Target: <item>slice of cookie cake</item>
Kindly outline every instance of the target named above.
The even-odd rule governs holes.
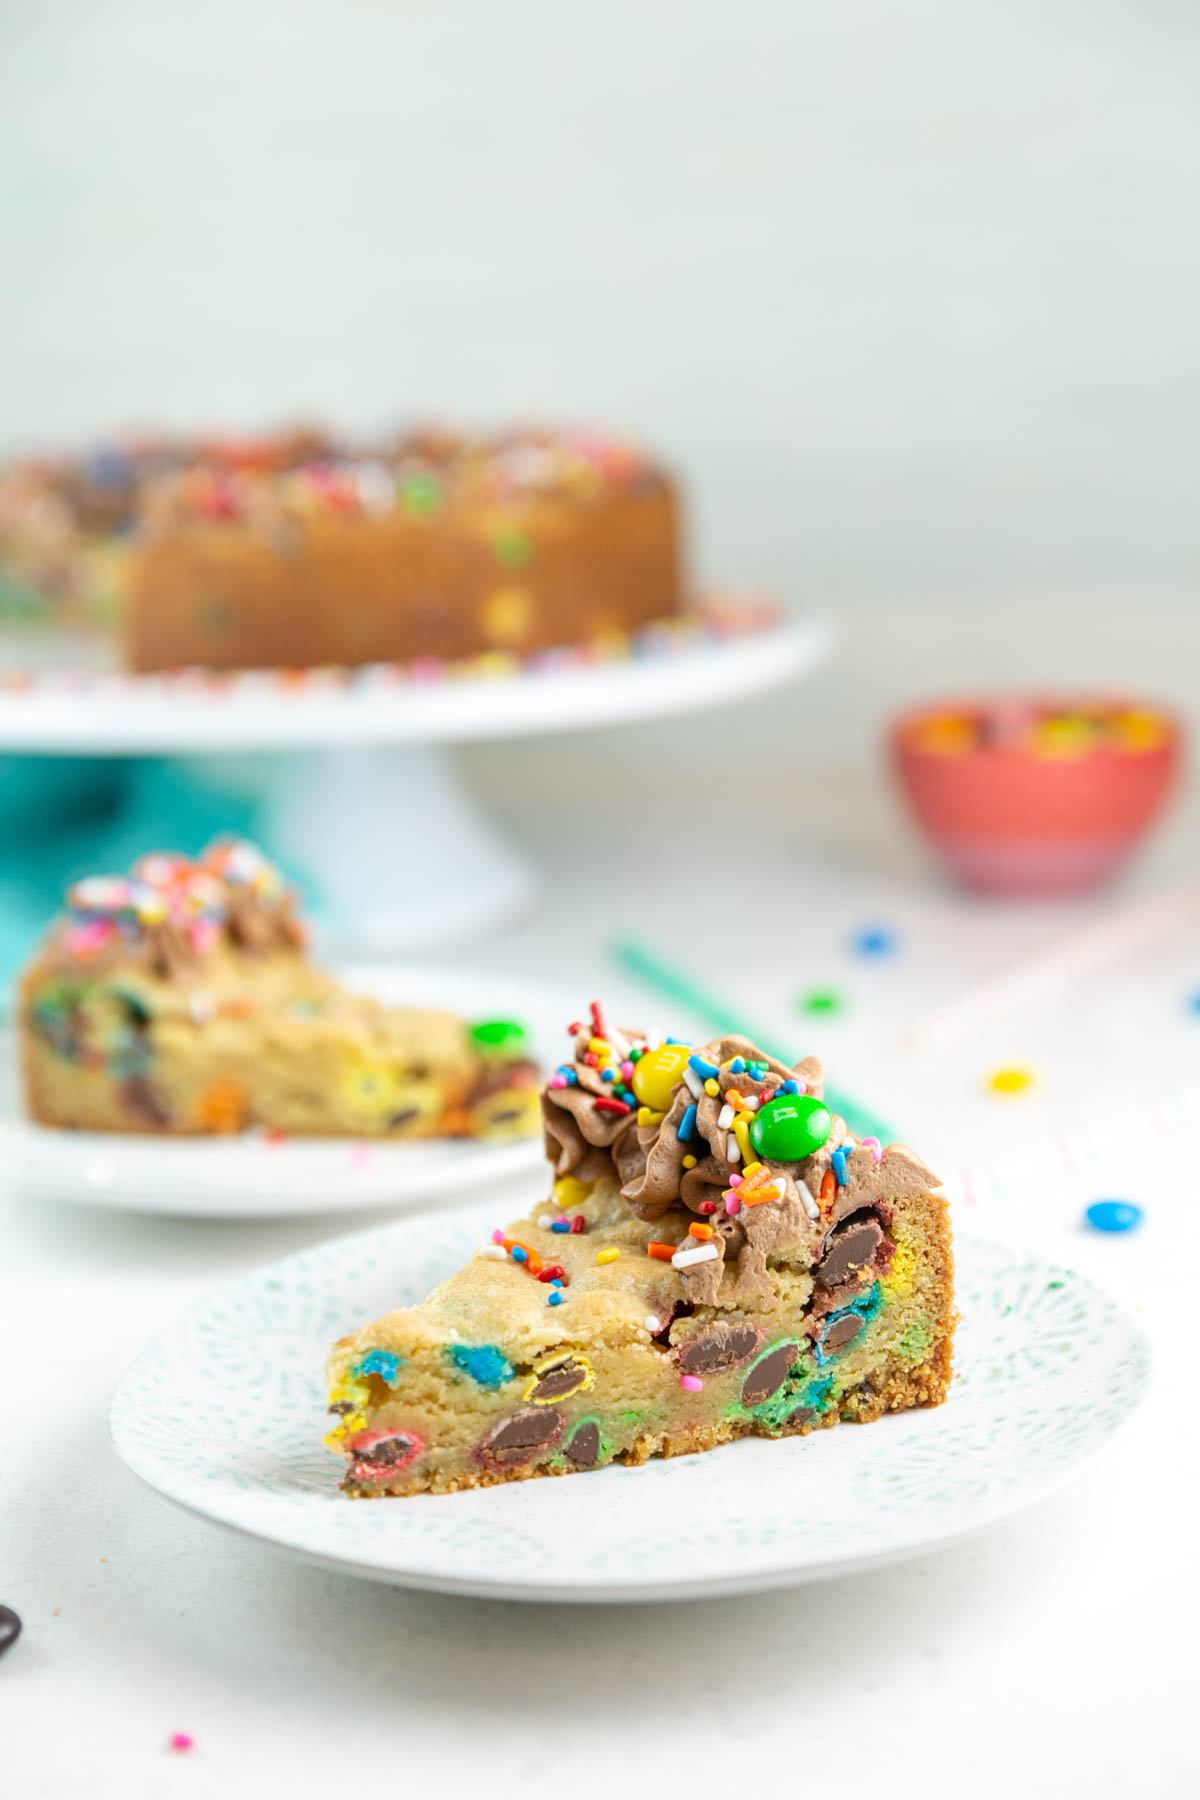
[[[573,1026],[573,1053],[542,1092],[546,1148],[555,1176],[551,1206],[500,1230],[419,1305],[393,1313],[341,1340],[330,1355],[331,1445],[347,1458],[346,1491],[357,1496],[438,1492],[708,1449],[747,1434],[778,1436],[943,1401],[950,1381],[953,1328],[952,1255],[946,1202],[932,1173],[905,1147],[855,1139],[822,1102],[822,1068],[812,1057],[791,1068],[729,1035],[699,1047],[608,1027],[596,1006],[589,1023]]]
[[[18,998],[20,1047],[27,1109],[38,1123],[59,1128],[165,1135],[226,1134],[256,1127],[283,1134],[397,1138],[537,1136],[539,1078],[518,1023],[499,1019],[469,1024],[447,1013],[386,1005],[372,996],[348,991],[310,960],[291,892],[277,868],[252,843],[218,840],[196,861],[171,853],[143,857],[127,877],[87,876],[68,889],[65,908],[22,974]]]

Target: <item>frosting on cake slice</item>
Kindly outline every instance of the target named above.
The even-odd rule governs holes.
[[[952,1254],[946,1202],[933,1175],[908,1148],[853,1138],[823,1103],[821,1066],[812,1057],[790,1069],[736,1036],[694,1046],[607,1027],[596,1006],[590,1023],[573,1026],[573,1057],[550,1078],[542,1097],[546,1147],[556,1175],[550,1208],[495,1232],[470,1261],[417,1306],[395,1312],[335,1344],[329,1361],[331,1445],[347,1457],[346,1491],[358,1495],[437,1492],[707,1449],[740,1436],[794,1434],[944,1400],[950,1378],[953,1329]]]
[[[218,841],[196,862],[171,853],[144,857],[127,877],[90,876],[68,889],[67,906],[22,977],[19,996],[21,1050],[28,1109],[39,1123],[66,1128],[172,1134],[227,1133],[254,1126],[295,1134],[408,1137],[533,1135],[537,1129],[537,1070],[525,1055],[521,1026],[501,1019],[469,1025],[446,1013],[387,1006],[369,996],[350,993],[310,962],[291,894],[278,870],[251,843]]]

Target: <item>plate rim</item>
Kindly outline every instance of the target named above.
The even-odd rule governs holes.
[[[480,1184],[505,1185],[530,1177],[545,1159],[539,1136],[499,1143],[432,1139],[393,1144],[372,1137],[295,1137],[270,1149],[271,1188],[280,1198],[219,1186],[222,1177],[236,1184],[239,1171],[224,1171],[217,1159],[265,1156],[269,1151],[261,1134],[237,1134],[234,1138],[166,1137],[129,1133],[69,1132],[31,1120],[20,1108],[18,1023],[12,1016],[0,1021],[0,1148],[9,1158],[6,1178],[12,1191],[31,1204],[59,1204],[151,1217],[231,1222],[345,1215],[394,1207],[410,1213],[459,1197]],[[516,1002],[528,995],[535,1013],[563,1009],[562,1017],[572,1017],[569,998],[556,983],[523,974],[443,963],[362,962],[332,958],[329,971],[350,987],[415,980],[430,987],[448,981],[447,1011],[466,1011],[455,989],[474,984],[511,990],[515,1017],[523,1010]],[[132,1172],[132,1191],[122,1186],[120,1169],[103,1183],[88,1179],[84,1168],[90,1162],[171,1158],[186,1166],[207,1155],[215,1162],[207,1197],[186,1187],[181,1204],[163,1204],[169,1178],[147,1167]],[[411,1153],[427,1146],[434,1148],[418,1167],[369,1184],[356,1177],[351,1161],[358,1151]],[[289,1194],[287,1160],[310,1155],[330,1158],[339,1153],[345,1166],[323,1172],[320,1166],[291,1172],[305,1184]],[[43,1174],[39,1163],[62,1162],[62,1169]],[[431,1000],[417,995],[412,1003],[427,1005]]]
[[[191,1497],[163,1485],[137,1457],[120,1414],[125,1383],[165,1339],[208,1311],[215,1299],[324,1250],[344,1250],[357,1241],[412,1227],[413,1221],[394,1221],[348,1232],[257,1267],[199,1298],[170,1319],[119,1375],[106,1408],[105,1426],[110,1446],[127,1471],[143,1485],[181,1511],[243,1539],[332,1572],[393,1586],[458,1597],[538,1604],[634,1604],[712,1599],[798,1586],[870,1570],[962,1543],[1054,1497],[1108,1453],[1143,1402],[1155,1376],[1153,1345],[1132,1313],[1109,1290],[1077,1270],[1066,1269],[1074,1281],[1105,1301],[1128,1335],[1128,1355],[1139,1360],[1140,1378],[1123,1411],[1106,1434],[1068,1462],[1041,1474],[1036,1492],[1000,1494],[964,1523],[946,1528],[919,1523],[886,1546],[733,1574],[660,1580],[633,1585],[600,1577],[588,1582],[491,1579],[477,1575],[462,1577],[414,1568],[384,1567],[362,1555],[328,1553],[220,1515]],[[955,1233],[956,1252],[1000,1253],[1010,1262],[1032,1263],[1049,1272],[1067,1267],[1001,1238],[969,1231]],[[476,1201],[424,1215],[431,1230],[445,1229],[457,1212],[470,1219],[491,1203]],[[942,1408],[916,1409],[915,1416],[938,1417]],[[895,1425],[913,1414],[899,1413],[889,1416]]]
[[[297,693],[287,688],[275,669],[232,672],[251,679],[193,689],[169,674],[137,676],[110,672],[95,679],[36,681],[27,689],[0,686],[0,751],[134,755],[316,748],[338,745],[475,742],[534,736],[685,715],[726,697],[733,701],[772,691],[814,672],[827,659],[837,635],[830,615],[818,606],[788,606],[742,633],[688,640],[662,657],[638,657],[480,679],[375,686],[355,680],[345,687],[315,681]],[[665,685],[659,678],[663,664],[679,671],[679,678]],[[703,587],[699,597],[736,594],[737,590]]]

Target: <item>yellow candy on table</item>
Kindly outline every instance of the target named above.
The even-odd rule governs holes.
[[[692,1046],[680,1044],[664,1044],[656,1049],[645,1052],[635,1064],[632,1079],[633,1090],[639,1102],[655,1111],[666,1112],[672,1103],[673,1092],[683,1078],[683,1072],[693,1051]]]
[[[989,1090],[998,1094],[1017,1094],[1026,1092],[1035,1085],[1036,1079],[1035,1073],[1029,1068],[1017,1066],[997,1068],[987,1078],[986,1084]]]

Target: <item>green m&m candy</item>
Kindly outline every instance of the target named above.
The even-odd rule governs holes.
[[[478,1050],[486,1054],[517,1056],[523,1051],[526,1041],[526,1032],[521,1024],[513,1020],[497,1019],[478,1022],[471,1027],[471,1036]]]
[[[823,1146],[831,1133],[833,1121],[830,1111],[822,1101],[813,1096],[788,1094],[779,1097],[754,1114],[749,1126],[749,1136],[759,1156],[779,1161],[797,1161],[811,1154]]]

